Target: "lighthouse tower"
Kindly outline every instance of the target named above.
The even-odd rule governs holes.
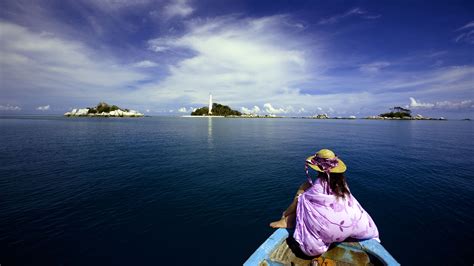
[[[212,108],[213,104],[212,99],[212,94],[209,94],[209,103],[208,114],[211,115],[212,115]]]

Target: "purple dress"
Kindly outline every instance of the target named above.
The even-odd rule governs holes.
[[[366,239],[374,238],[378,241],[379,234],[376,226],[372,219],[359,203],[352,195],[337,199],[330,189],[326,187],[326,182],[317,179],[311,187],[298,197],[296,217],[296,226],[294,234],[294,238],[299,244],[302,251],[308,255],[313,256],[319,255],[327,251],[331,243],[336,242],[340,242],[347,238]]]

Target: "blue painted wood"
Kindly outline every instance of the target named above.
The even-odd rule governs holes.
[[[400,265],[390,254],[379,242],[373,239],[371,239],[367,240],[359,241],[360,246],[361,245],[364,250],[380,259],[384,263],[389,266],[398,266]]]
[[[288,238],[289,234],[288,229],[279,228],[253,253],[243,265],[246,266],[252,266],[259,265],[262,261],[267,260],[270,265],[269,257],[272,252],[277,246]]]

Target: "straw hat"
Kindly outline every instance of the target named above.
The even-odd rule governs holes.
[[[313,169],[319,172],[324,172],[318,165],[313,163],[313,159],[317,157],[317,158],[322,159],[332,159],[337,158],[337,162],[338,162],[337,166],[336,166],[328,171],[331,173],[343,173],[345,172],[347,168],[343,161],[338,158],[337,157],[334,152],[328,149],[322,149],[319,151],[314,155],[307,158],[306,161],[307,165]]]

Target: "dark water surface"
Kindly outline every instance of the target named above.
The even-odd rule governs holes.
[[[271,233],[268,223],[278,218],[292,197],[298,185],[305,180],[303,163],[306,157],[322,148],[332,148],[348,165],[347,177],[351,190],[375,221],[380,231],[382,243],[403,265],[457,264],[472,265],[474,258],[472,247],[474,239],[474,144],[474,123],[467,121],[395,121],[272,119],[172,118],[107,119],[47,117],[2,117],[0,124],[0,264],[6,265],[240,265]]]

